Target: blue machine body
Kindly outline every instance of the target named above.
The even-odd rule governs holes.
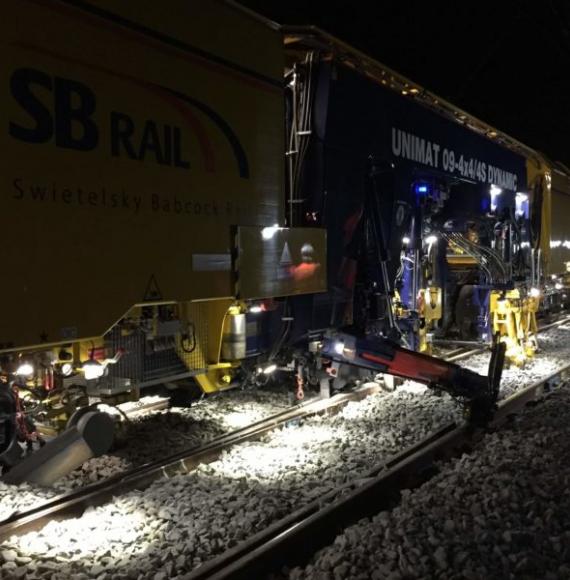
[[[372,275],[358,267],[360,257],[356,238],[365,209],[367,164],[371,156],[383,163],[386,171],[378,177],[378,192],[388,259],[387,264],[389,287],[384,289],[378,281],[378,293],[394,293],[396,283],[403,302],[407,307],[413,307],[412,270],[405,258],[420,249],[428,230],[464,234],[479,217],[488,221],[490,212],[498,217],[513,214],[516,210],[516,193],[526,191],[526,165],[523,157],[464,126],[459,119],[455,121],[444,117],[408,96],[403,96],[354,70],[334,62],[319,63],[315,76],[312,136],[304,164],[300,188],[308,225],[325,226],[328,230],[328,293],[295,300],[295,309],[301,316],[296,316],[295,333],[304,335],[308,328],[323,328],[356,322],[363,307],[355,296],[359,281]],[[481,279],[468,281],[474,287],[472,303],[482,309],[477,321],[479,338],[490,336],[488,309],[490,287]],[[439,242],[438,266],[430,283],[444,288],[450,284],[450,273],[445,261],[445,244]],[[412,316],[410,320],[399,322],[413,342],[416,323]],[[446,290],[445,299],[450,300],[451,294]]]

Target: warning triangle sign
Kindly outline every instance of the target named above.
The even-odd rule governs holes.
[[[292,261],[291,255],[289,247],[288,242],[286,241],[282,252],[280,261],[280,265],[289,265],[293,262]]]
[[[156,278],[154,274],[152,274],[147,285],[146,289],[144,294],[143,301],[156,301],[162,299],[162,294],[158,285]]]

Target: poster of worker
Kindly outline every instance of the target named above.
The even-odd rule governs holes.
[[[274,297],[327,291],[326,262],[326,234],[324,230],[316,228],[305,228],[291,229],[274,226],[261,228],[249,227],[239,227],[238,232],[238,259],[236,265],[236,272],[238,276],[238,293],[241,298],[248,299],[263,297]]]

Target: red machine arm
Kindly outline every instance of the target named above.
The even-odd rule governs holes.
[[[385,373],[427,384],[430,387],[445,391],[455,397],[459,397],[467,401],[471,420],[478,422],[485,421],[489,418],[496,404],[504,360],[505,345],[497,341],[494,346],[488,376],[483,376],[450,362],[406,349],[383,338],[358,337],[345,331],[325,336],[321,349],[321,356],[337,362],[368,369],[381,373]]]

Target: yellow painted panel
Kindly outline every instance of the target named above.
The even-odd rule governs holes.
[[[0,260],[2,264],[0,348],[52,343],[102,335],[135,304],[148,300],[164,302],[227,297],[233,294],[230,254],[232,225],[270,225],[283,222],[283,93],[273,81],[282,71],[281,39],[279,33],[224,3],[210,0],[198,2],[143,3],[92,2],[90,6],[123,11],[118,19],[56,0],[9,0],[3,3],[1,80],[2,84],[0,204],[3,226]],[[142,29],[129,23],[136,4]],[[146,30],[155,24],[159,35]]]
[[[570,261],[570,196],[569,194],[554,190],[552,193],[552,227],[550,239],[552,243],[550,273],[565,273],[567,270],[565,264]]]
[[[117,0],[89,0],[85,3],[92,7],[91,15],[110,13],[111,17],[125,23],[124,30],[148,29],[157,35],[173,40],[173,44],[181,43],[196,49],[195,54],[206,52],[214,56],[273,79],[276,83],[281,83],[283,70],[282,57],[282,41],[280,35],[276,34],[276,25],[246,13],[238,6],[232,6],[231,3],[218,0],[170,0],[166,3],[153,0],[138,0],[134,2],[117,2]]]
[[[527,180],[531,204],[531,212],[540,212],[540,218],[530,217],[534,223],[539,224],[540,230],[540,237],[538,241],[538,248],[542,253],[542,260],[546,273],[551,269],[550,263],[551,259],[550,243],[551,227],[551,172],[549,167],[543,162],[536,159],[527,158]]]

